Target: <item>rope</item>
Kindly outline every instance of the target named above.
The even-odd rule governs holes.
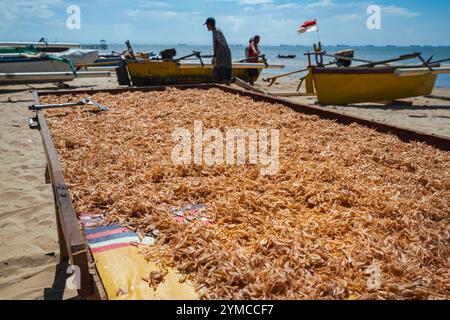
[[[31,46],[30,47],[22,48],[0,48],[0,54],[16,53],[23,54],[29,54],[31,55],[42,54],[42,53]],[[48,58],[52,60],[63,62],[68,64],[73,73],[76,79],[77,75],[76,69],[71,60],[46,54],[41,55]]]
[[[71,60],[64,58],[56,57],[49,54],[43,54],[42,53],[31,46],[30,47],[22,48],[6,48],[0,49],[0,54],[11,53],[29,54],[31,55],[42,54],[42,56],[45,57],[49,58],[51,60],[60,61],[68,64],[73,73],[76,79],[77,75],[78,77],[75,67],[72,62]]]
[[[18,53],[23,54],[40,54],[40,51],[37,50],[31,47],[27,47],[25,48],[0,48],[0,54]]]
[[[73,64],[72,61],[66,58],[63,58],[50,55],[47,55],[45,56],[52,60],[59,61],[63,62],[68,64],[73,73],[76,79],[77,76],[77,72],[76,69]]]

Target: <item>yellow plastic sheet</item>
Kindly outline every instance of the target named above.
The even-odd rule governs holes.
[[[179,283],[180,275],[174,269],[169,269],[169,272],[155,290],[154,288],[150,288],[148,283],[141,278],[146,277],[153,271],[160,271],[156,264],[151,262],[147,262],[139,252],[138,248],[134,246],[129,246],[125,247],[99,252],[93,254],[98,272],[109,300],[134,300],[151,299],[166,300],[164,299],[179,300],[183,299],[192,300],[199,298],[193,287],[187,283]]]

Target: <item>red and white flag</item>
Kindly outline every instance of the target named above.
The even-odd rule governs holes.
[[[305,22],[299,27],[298,32],[301,33],[317,31],[318,29],[317,24],[317,20],[310,20]]]

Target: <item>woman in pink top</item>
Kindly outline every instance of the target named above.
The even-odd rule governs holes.
[[[260,54],[261,54],[259,50],[258,45],[260,41],[260,37],[259,35],[255,35],[250,41],[247,50],[247,60],[245,60],[249,63],[258,63]],[[248,69],[249,82],[252,86],[259,75],[259,73],[258,69]]]

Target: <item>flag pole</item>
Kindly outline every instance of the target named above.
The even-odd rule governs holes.
[[[317,31],[316,29],[319,45],[320,43],[320,38],[319,29],[317,21],[317,18],[316,20],[316,25]]]

